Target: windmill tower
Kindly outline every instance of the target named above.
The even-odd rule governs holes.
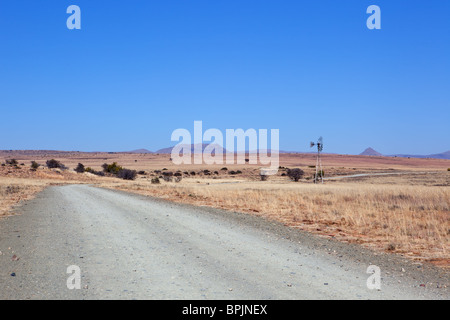
[[[323,150],[323,139],[324,138],[320,137],[317,142],[311,142],[310,145],[311,148],[315,146],[317,147],[317,151],[316,168],[316,173],[314,179],[314,183],[317,183],[319,179],[319,177],[323,185],[323,177],[324,173],[322,165],[321,157],[321,153]]]

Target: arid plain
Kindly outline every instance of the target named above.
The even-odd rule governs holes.
[[[316,160],[315,154],[280,154],[280,167],[278,174],[262,181],[259,174],[261,166],[248,164],[238,165],[174,165],[170,160],[170,154],[142,154],[134,153],[31,151],[0,151],[0,216],[14,215],[14,206],[29,199],[49,185],[76,184],[89,184],[104,188],[116,189],[179,202],[225,209],[230,213],[241,212],[279,221],[290,227],[346,242],[358,243],[377,251],[401,255],[422,262],[427,261],[444,268],[450,267],[450,160],[324,154],[322,159],[325,179],[324,183],[313,184]],[[101,171],[104,163],[110,164],[116,162],[119,166],[139,172],[134,180],[125,180],[112,176],[100,176],[87,172],[77,174],[74,170],[79,163],[96,171]],[[286,175],[287,169],[298,168],[304,171],[303,177],[296,183]],[[57,159],[68,169],[48,169],[45,164],[49,159]],[[41,165],[35,171],[30,168],[31,160]],[[165,179],[167,171],[178,175]],[[17,164],[6,164],[15,158]]]

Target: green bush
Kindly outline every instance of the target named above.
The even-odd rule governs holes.
[[[120,172],[119,171],[123,170],[124,169],[115,162],[114,162],[111,164],[104,163],[102,166],[104,172],[109,173],[116,175]]]
[[[35,171],[39,168],[40,164],[35,161],[32,161],[31,164],[31,170]]]
[[[152,178],[151,181],[152,184],[160,184],[160,181],[158,177],[154,177],[156,178]]]

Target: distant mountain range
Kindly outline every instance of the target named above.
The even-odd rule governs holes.
[[[163,154],[171,154],[174,147],[168,147],[166,148],[160,149],[154,152],[150,151],[146,149],[139,149],[131,151],[129,152],[131,153],[150,154],[148,153]],[[216,144],[217,145],[211,145],[216,147],[216,150],[222,150],[222,153],[226,153],[226,149],[222,148],[220,145]],[[195,147],[199,145],[197,143],[197,145],[192,144],[190,145],[191,153],[194,153]],[[206,147],[210,145],[210,144],[202,144],[201,147],[202,153]],[[180,145],[186,148],[189,148],[189,145]]]
[[[152,153],[157,154],[171,154],[173,147],[169,147],[161,149],[154,151],[154,152],[147,149],[140,149],[129,151],[129,153],[150,154]],[[280,150],[279,153],[316,153],[314,152],[306,152],[286,151]],[[222,149],[222,153],[224,154],[228,153],[226,149],[217,144],[215,149],[219,150]],[[195,145],[191,143],[191,153],[194,153]],[[272,151],[269,149],[265,149],[263,150],[259,150],[260,152],[265,151],[266,153],[270,153]],[[203,153],[204,149],[210,144],[202,144],[202,151]],[[258,153],[258,150],[254,150],[250,152],[251,153]],[[189,145],[185,145],[185,147],[189,148]],[[247,149],[246,153],[249,153]]]
[[[445,159],[450,159],[450,151],[443,152],[443,153],[427,155],[420,155],[404,154],[384,155],[380,153],[369,147],[360,154],[360,155],[367,156],[381,156],[392,157],[413,158],[424,158]]]
[[[387,157],[418,158],[423,158],[446,159],[450,159],[450,150],[442,153],[427,155],[398,154],[388,155],[384,155],[370,147],[358,155],[367,156],[383,156]],[[154,152],[147,149],[140,149],[129,151],[130,153],[147,154],[153,154],[151,153],[160,154],[171,154],[173,147],[168,147],[166,148],[160,149]],[[280,150],[279,152],[280,154],[287,153],[316,153],[314,152],[308,152],[286,151]],[[222,150],[222,154],[227,154],[227,150],[219,145],[215,145],[217,150]],[[201,149],[202,153],[209,144],[202,144]],[[190,146],[192,155],[194,153],[195,145],[191,144]],[[257,153],[257,151],[252,151],[249,153]],[[270,153],[270,149],[265,152]],[[189,145],[184,146],[189,148]],[[248,151],[245,152],[248,153]]]

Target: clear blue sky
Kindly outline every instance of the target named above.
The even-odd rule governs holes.
[[[111,1],[74,0],[40,1],[0,1],[0,96],[1,124],[0,149],[48,149],[94,151],[121,151],[142,148],[153,150],[173,145],[170,139],[172,131],[178,128],[193,130],[193,120],[202,120],[204,128],[233,129],[280,129],[280,149],[285,150],[309,151],[309,142],[323,135],[326,152],[357,154],[370,146],[383,154],[402,153],[429,154],[450,150],[450,1],[436,0],[409,1],[391,0],[302,1],[296,0],[185,0]],[[81,8],[81,30],[68,30],[66,8],[73,3]],[[373,3],[381,8],[381,30],[368,30],[366,8]]]

